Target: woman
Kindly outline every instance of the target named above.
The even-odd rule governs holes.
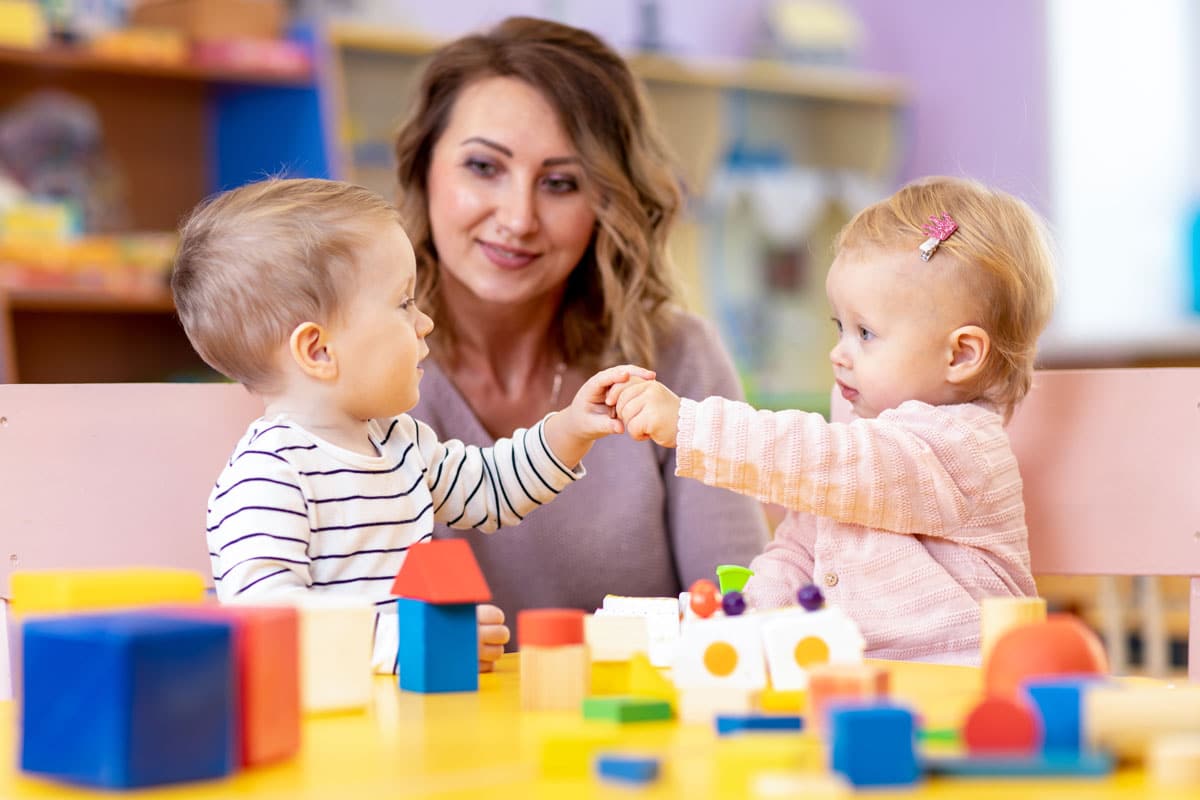
[[[625,360],[652,368],[679,395],[742,394],[731,362],[710,325],[678,309],[664,247],[681,200],[664,144],[647,111],[640,87],[621,58],[589,32],[543,20],[511,17],[486,34],[463,37],[439,50],[425,70],[413,114],[400,130],[396,145],[402,216],[418,256],[417,298],[436,324],[416,415],[442,435],[481,445],[536,421],[570,397],[599,366]],[[607,595],[672,596],[698,578],[713,578],[718,563],[747,563],[764,548],[767,536],[761,507],[751,499],[676,478],[673,452],[625,437],[608,437],[584,461],[589,477],[528,516],[514,535],[492,537],[467,532],[498,604],[510,617],[525,608],[559,606],[595,609]]]

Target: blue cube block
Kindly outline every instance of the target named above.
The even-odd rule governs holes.
[[[236,768],[236,689],[230,625],[222,622],[168,618],[145,612],[34,619],[23,625],[23,665],[21,751],[21,769],[82,784],[110,788],[131,788],[226,776]]]
[[[1022,685],[1041,717],[1044,731],[1043,752],[1047,754],[1078,754],[1081,749],[1081,718],[1082,696],[1087,686],[1102,680],[1102,676],[1059,676],[1030,679]]]
[[[854,787],[912,785],[920,775],[915,753],[915,724],[912,712],[900,707],[888,705],[854,706],[831,706],[828,717],[831,740],[831,769],[843,775]]]
[[[425,693],[476,691],[478,687],[478,637],[476,607],[473,603],[440,605],[407,598],[398,598],[399,649],[398,656],[399,687],[404,690]]]

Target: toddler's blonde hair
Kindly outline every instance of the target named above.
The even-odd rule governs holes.
[[[398,212],[386,200],[365,188],[341,182],[316,179],[270,179],[225,192],[200,204],[183,223],[170,284],[180,319],[192,345],[209,366],[258,393],[276,388],[278,351],[298,324],[307,321],[329,324],[337,320],[340,305],[353,288],[357,270],[356,256],[386,224],[399,224]]]
[[[910,250],[916,260],[920,258],[918,247],[929,236],[921,231],[932,216],[947,213],[958,223],[958,230],[941,244],[928,265],[934,270],[946,265],[946,279],[962,281],[973,302],[972,312],[978,316],[970,321],[987,331],[992,342],[988,357],[974,384],[967,388],[1002,411],[1007,420],[1031,386],[1038,339],[1051,318],[1054,300],[1054,257],[1046,223],[1028,204],[1013,196],[971,180],[946,177],[928,177],[906,185],[889,198],[862,210],[844,227],[835,240],[835,253],[873,248]]]

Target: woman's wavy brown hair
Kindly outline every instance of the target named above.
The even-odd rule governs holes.
[[[429,222],[427,179],[434,147],[447,127],[456,100],[464,88],[487,77],[512,77],[531,85],[545,96],[580,156],[598,225],[582,260],[569,277],[558,322],[562,354],[568,363],[594,366],[621,360],[653,366],[658,334],[663,330],[677,291],[666,253],[667,236],[682,202],[667,147],[654,122],[641,87],[622,58],[597,37],[586,31],[539,18],[511,17],[485,33],[462,37],[439,49],[425,68],[411,115],[398,131],[396,142],[400,213],[417,255],[417,295],[440,332],[431,342],[443,354],[453,354],[456,331],[439,292],[439,261]]]

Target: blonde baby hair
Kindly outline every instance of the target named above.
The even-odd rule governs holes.
[[[183,222],[170,284],[180,319],[192,345],[208,365],[255,392],[271,391],[277,379],[276,360],[280,349],[297,325],[308,320],[328,325],[337,319],[340,303],[355,286],[356,256],[385,224],[400,222],[395,208],[377,194],[358,186],[331,180],[273,178],[221,193],[200,204]]]
[[[1045,222],[1026,202],[972,180],[948,177],[929,177],[907,184],[889,198],[862,210],[844,227],[835,240],[835,253],[875,248],[911,250],[914,260],[920,260],[919,246],[929,236],[922,230],[932,218],[948,213],[958,225],[957,231],[939,245],[927,268],[945,271],[946,280],[960,281],[969,296],[975,324],[987,331],[992,344],[986,361],[970,390],[1002,411],[1007,420],[1031,386],[1038,339],[1051,318],[1054,300],[1054,260],[1051,241]]]

